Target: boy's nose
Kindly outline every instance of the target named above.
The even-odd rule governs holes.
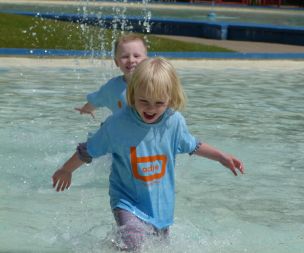
[[[135,62],[136,60],[137,59],[133,56],[129,56],[129,61],[131,62]]]

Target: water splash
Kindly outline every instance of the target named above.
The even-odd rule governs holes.
[[[211,11],[208,13],[207,18],[208,16],[208,20],[213,21],[215,21],[217,17],[217,15],[215,11],[215,0],[212,0],[211,7]]]

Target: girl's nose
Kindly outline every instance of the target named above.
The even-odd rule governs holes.
[[[150,103],[146,105],[146,109],[147,111],[151,111],[155,109],[154,108],[153,104]]]

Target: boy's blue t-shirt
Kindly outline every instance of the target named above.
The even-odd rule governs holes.
[[[99,90],[95,92],[91,93],[87,95],[87,101],[95,107],[106,107],[108,108],[114,113],[120,110],[121,108],[126,106],[126,89],[127,85],[125,80],[124,80],[123,76],[119,76],[111,79],[105,84],[101,86]]]
[[[141,219],[152,224],[159,229],[167,227],[173,223],[175,196],[174,172],[175,162],[175,158],[178,153],[191,153],[195,148],[197,143],[194,137],[189,133],[183,117],[180,113],[167,110],[159,122],[154,124],[147,124],[140,120],[135,110],[127,106],[114,115],[110,116],[100,128],[87,142],[87,151],[93,157],[98,157],[111,152],[113,158],[109,189],[111,208],[122,208],[132,213]]]

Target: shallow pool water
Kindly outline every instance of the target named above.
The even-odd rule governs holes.
[[[156,242],[147,242],[144,252],[193,252],[228,253],[245,252],[249,253],[264,252],[271,253],[304,252],[304,189],[303,185],[304,177],[304,63],[293,61],[197,61],[176,60],[172,62],[177,68],[188,96],[187,109],[183,112],[189,125],[191,132],[199,138],[242,159],[246,167],[246,174],[235,178],[229,171],[216,163],[202,158],[178,155],[176,173],[176,204],[175,223],[171,228],[170,245],[163,245]],[[57,193],[52,189],[51,175],[73,153],[77,143],[85,140],[88,132],[92,132],[109,113],[107,110],[99,110],[94,120],[86,116],[80,116],[73,108],[83,104],[87,93],[97,89],[105,80],[119,73],[110,61],[67,59],[0,58],[0,114],[0,172],[0,252],[115,252],[110,243],[113,236],[114,222],[109,206],[107,177],[109,173],[110,157],[104,157],[95,161],[91,165],[83,167],[74,173],[72,186],[67,192]]]

